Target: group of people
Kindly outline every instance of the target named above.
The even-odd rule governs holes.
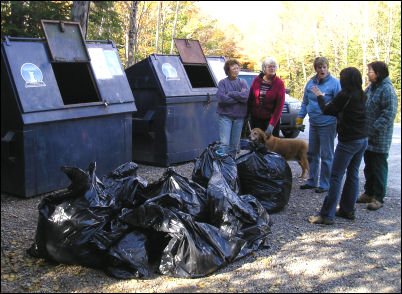
[[[308,81],[305,87],[302,105],[296,121],[296,125],[301,125],[307,113],[310,121],[308,158],[310,167],[309,178],[299,189],[314,189],[316,193],[327,193],[318,216],[310,216],[310,223],[332,225],[335,216],[355,220],[355,203],[367,203],[368,210],[377,210],[383,206],[387,183],[388,167],[387,159],[392,140],[393,124],[397,111],[398,99],[389,77],[388,67],[384,62],[376,61],[368,64],[368,77],[370,84],[364,91],[362,87],[362,76],[359,70],[353,67],[344,68],[340,73],[340,81],[330,74],[328,60],[324,57],[317,57],[314,61],[315,76]],[[249,120],[251,128],[261,128],[268,135],[279,137],[279,123],[285,100],[285,87],[283,81],[275,75],[279,65],[274,58],[267,58],[262,63],[261,72],[254,80],[249,90],[245,80],[238,78],[241,64],[235,59],[227,60],[223,68],[228,77],[219,81],[217,94],[218,104],[217,109],[221,147],[221,152],[235,158],[245,118]],[[363,157],[365,163],[364,172],[365,178],[364,193],[358,197],[359,189],[359,168]],[[345,172],[347,176],[341,193],[341,186]],[[334,141],[338,133],[338,143],[334,151]]]

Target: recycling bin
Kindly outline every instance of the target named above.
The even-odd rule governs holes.
[[[135,98],[138,110],[133,116],[133,161],[138,162],[143,162],[159,166],[169,166],[176,163],[191,161],[201,154],[204,149],[212,142],[219,140],[217,117],[216,111],[217,103],[216,93],[219,80],[225,77],[223,68],[225,61],[225,57],[205,57],[198,40],[174,39],[179,55],[172,55],[154,54],[126,69],[127,78]]]
[[[67,187],[71,182],[61,170],[61,166],[74,166],[85,170],[91,162],[96,161],[96,173],[100,176],[131,160],[132,144],[132,113],[136,111],[135,101],[113,41],[84,41],[79,23],[41,20],[46,39],[7,37],[1,44],[1,192],[24,197],[30,197]]]

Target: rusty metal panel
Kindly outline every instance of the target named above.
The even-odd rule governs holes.
[[[79,22],[60,21],[50,20],[41,20],[42,27],[44,31],[51,58],[52,61],[61,62],[89,62],[90,58],[85,43]]]
[[[204,54],[198,40],[180,39],[176,39],[175,37],[174,41],[177,49],[181,58],[183,64],[206,64],[207,62]]]

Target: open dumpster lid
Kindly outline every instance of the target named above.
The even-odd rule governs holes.
[[[204,54],[198,40],[180,39],[178,39],[174,38],[174,41],[183,64],[206,64],[207,62]]]
[[[41,20],[42,27],[44,31],[48,47],[50,53],[51,61],[56,62],[89,62],[90,59],[84,40],[79,22],[73,22],[53,20]]]

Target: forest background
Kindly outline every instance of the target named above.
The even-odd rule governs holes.
[[[315,57],[324,55],[329,61],[331,74],[337,78],[343,68],[352,66],[358,68],[364,77],[363,88],[368,85],[367,74],[367,64],[380,59],[389,65],[390,77],[398,96],[398,110],[395,122],[401,123],[401,1],[354,1],[344,2],[332,1],[314,2],[314,10],[308,2],[290,1],[281,1],[281,10],[271,22],[267,23],[266,35],[254,36],[251,26],[249,33],[235,25],[220,20],[206,13],[197,5],[197,1],[1,1],[1,36],[45,38],[40,23],[40,19],[77,21],[77,7],[81,6],[81,15],[85,16],[84,21],[80,19],[86,39],[95,40],[113,40],[117,46],[123,66],[126,68],[154,53],[163,54],[177,54],[172,38],[192,39],[199,40],[205,55],[222,56],[239,59],[243,69],[259,71],[262,60],[269,56],[275,57],[279,64],[278,76],[282,78],[293,97],[302,100],[305,83],[315,74],[312,64]],[[239,10],[233,17],[242,18],[243,11]],[[267,17],[271,12],[266,10]]]

